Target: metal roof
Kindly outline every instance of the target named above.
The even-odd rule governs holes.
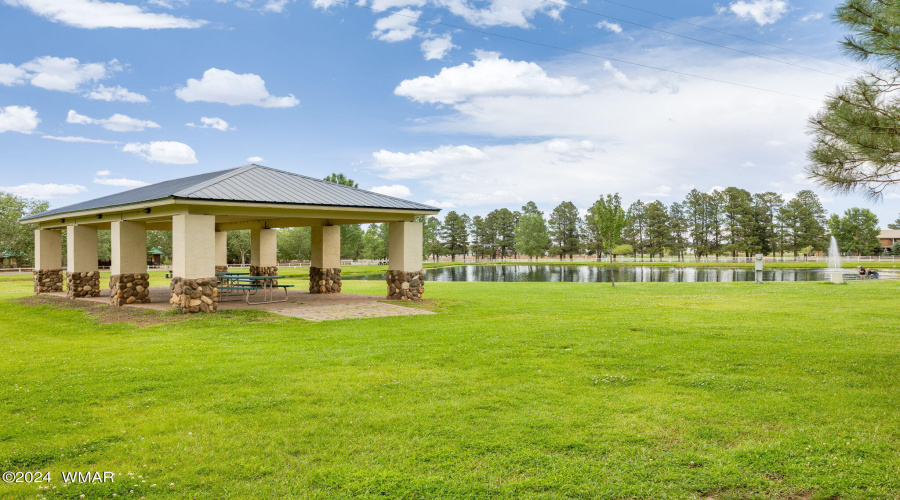
[[[20,220],[25,221],[86,210],[116,207],[169,198],[176,199],[309,205],[347,207],[439,211],[434,207],[306,176],[254,164],[246,166],[166,181],[67,206],[28,216]]]

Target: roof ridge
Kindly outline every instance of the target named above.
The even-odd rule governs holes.
[[[213,178],[175,192],[172,196],[177,197],[188,197],[195,192],[199,191],[236,175],[260,166],[255,164],[250,164],[234,168],[226,171],[222,174]]]
[[[271,167],[260,165],[254,165],[256,166],[265,169],[309,179],[321,183],[325,183],[355,190],[367,193],[373,193],[385,197],[404,202],[409,203],[409,200],[380,193],[356,187],[345,185],[319,178],[273,168]],[[423,203],[413,202],[424,206],[428,206]]]

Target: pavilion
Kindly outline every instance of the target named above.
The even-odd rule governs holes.
[[[422,280],[423,241],[422,224],[413,220],[417,216],[438,214],[438,208],[254,164],[241,167],[170,180],[24,217],[20,222],[35,225],[34,293],[60,292],[65,279],[69,298],[100,296],[97,230],[111,230],[111,261],[110,300],[115,305],[149,302],[149,275],[147,271],[147,230],[171,230],[173,244],[171,302],[183,312],[215,312],[218,293],[216,272],[227,269],[227,230],[251,230],[251,276],[277,276],[276,237],[278,228],[311,226],[310,293],[340,293],[340,224],[389,223],[388,299],[419,299],[424,291]],[[61,232],[67,233],[67,260],[63,270]]]

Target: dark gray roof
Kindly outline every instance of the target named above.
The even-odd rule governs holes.
[[[80,211],[127,205],[170,198],[181,199],[238,202],[250,202],[368,208],[440,211],[434,207],[297,174],[252,164],[241,167],[166,181],[55,209],[23,218],[24,221]]]

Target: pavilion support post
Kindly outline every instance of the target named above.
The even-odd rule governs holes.
[[[173,277],[170,286],[171,295],[170,302],[176,310],[184,313],[215,312],[217,308],[218,296],[218,282],[215,276],[215,216],[202,214],[179,214],[172,217],[173,242]]]
[[[98,232],[95,227],[83,225],[68,225],[67,230],[67,297],[71,299],[100,296],[100,286],[98,264]]]
[[[423,228],[421,223],[415,222],[391,222],[389,226],[389,269],[386,274],[388,289],[387,298],[397,300],[420,300],[424,293],[423,244]]]
[[[340,249],[341,245],[340,232],[340,226],[312,226],[311,231],[311,251],[310,280],[309,293],[340,293],[342,285],[340,262]]]
[[[124,221],[112,221],[111,226],[111,273],[109,285],[110,289],[110,304],[116,306],[122,306],[128,304],[150,303],[149,276],[147,269],[147,240],[146,225],[140,222]]]
[[[35,258],[33,276],[34,274],[34,294],[59,292],[63,292],[63,281],[61,232],[56,230],[35,229]]]
[[[216,231],[215,236],[215,272],[227,272],[228,268],[227,253],[227,231]]]
[[[277,259],[277,229],[271,229],[255,228],[251,230],[251,238],[250,263],[249,272],[251,276],[278,276]]]

